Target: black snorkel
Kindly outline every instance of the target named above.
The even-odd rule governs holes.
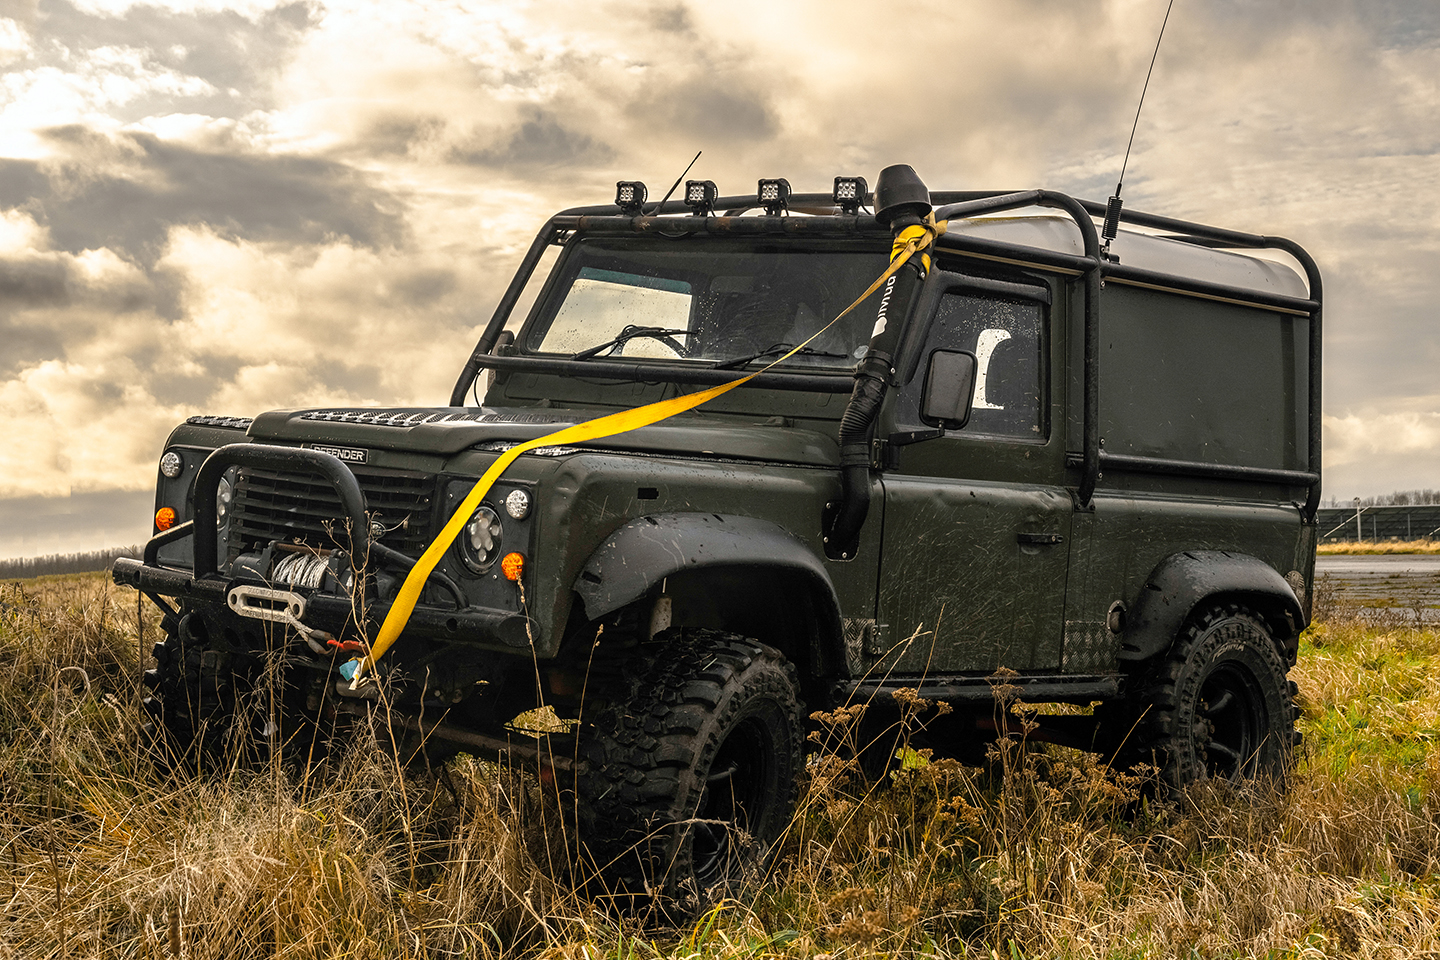
[[[825,533],[826,553],[832,559],[852,559],[868,512],[871,492],[871,430],[895,371],[894,356],[902,326],[928,269],[929,255],[918,252],[905,263],[882,285],[872,336],[865,355],[855,372],[855,385],[839,427],[842,496]],[[929,219],[932,209],[928,189],[909,164],[887,166],[879,175],[874,194],[876,220],[892,229],[892,262],[912,239],[934,231]]]

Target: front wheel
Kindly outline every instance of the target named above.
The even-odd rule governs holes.
[[[1235,604],[1222,604],[1199,611],[1181,631],[1167,657],[1152,669],[1133,706],[1139,719],[1131,724],[1132,748],[1121,754],[1156,765],[1164,784],[1173,788],[1216,777],[1234,782],[1262,780],[1283,784],[1289,770],[1298,711],[1294,704],[1295,686],[1286,678],[1286,666],[1263,620],[1253,611]]]
[[[738,635],[709,630],[668,630],[656,636],[661,652],[630,675],[628,697],[600,705],[585,731],[582,754],[588,764],[576,783],[580,795],[582,843],[602,885],[628,900],[658,894],[669,902],[698,907],[718,890],[723,893],[763,863],[789,823],[803,766],[804,729],[794,669],[777,650]]]
[[[156,761],[193,770],[223,768],[236,760],[248,764],[270,759],[276,750],[288,762],[306,763],[323,755],[324,742],[317,737],[318,726],[304,708],[306,696],[299,684],[307,678],[299,671],[281,669],[284,661],[246,644],[234,633],[213,628],[197,611],[186,611],[179,615],[167,615],[162,624],[163,640],[155,644],[152,653],[158,666],[146,671],[142,679],[149,692],[142,703],[147,718],[143,730]]]

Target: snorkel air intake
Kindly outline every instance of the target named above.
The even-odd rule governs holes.
[[[860,532],[868,514],[871,490],[870,445],[873,422],[883,403],[894,368],[894,353],[900,330],[928,265],[928,256],[913,255],[882,287],[871,341],[855,375],[855,387],[840,424],[839,434],[842,498],[825,535],[826,554],[832,559],[848,559],[854,556]],[[932,209],[928,189],[909,164],[887,166],[880,174],[874,192],[877,221],[892,228],[892,261],[905,245],[901,235],[909,228],[921,228]]]

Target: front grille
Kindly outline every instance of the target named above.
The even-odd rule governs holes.
[[[293,541],[297,539],[319,548],[349,547],[340,499],[330,482],[319,475],[241,468],[232,506],[230,540],[232,555],[263,546],[273,540]],[[387,529],[380,542],[413,557],[419,557],[431,540],[435,475],[416,472],[351,468],[365,496],[369,516]]]

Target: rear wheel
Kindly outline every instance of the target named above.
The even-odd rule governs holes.
[[[602,704],[586,727],[582,755],[587,764],[576,781],[581,802],[581,838],[600,885],[630,906],[659,893],[666,911],[688,912],[731,888],[764,863],[789,821],[803,764],[803,724],[794,669],[774,648],[731,634],[708,630],[668,630],[656,636],[663,650],[629,677],[629,698]]]
[[[1155,764],[1164,783],[1174,788],[1214,777],[1236,782],[1267,779],[1282,784],[1288,773],[1298,711],[1294,704],[1295,687],[1286,677],[1286,666],[1262,618],[1236,603],[1211,606],[1192,618],[1182,630],[1167,657],[1152,669],[1129,716],[1110,719],[1116,726],[1127,725],[1131,743],[1121,750],[1119,756]]]

